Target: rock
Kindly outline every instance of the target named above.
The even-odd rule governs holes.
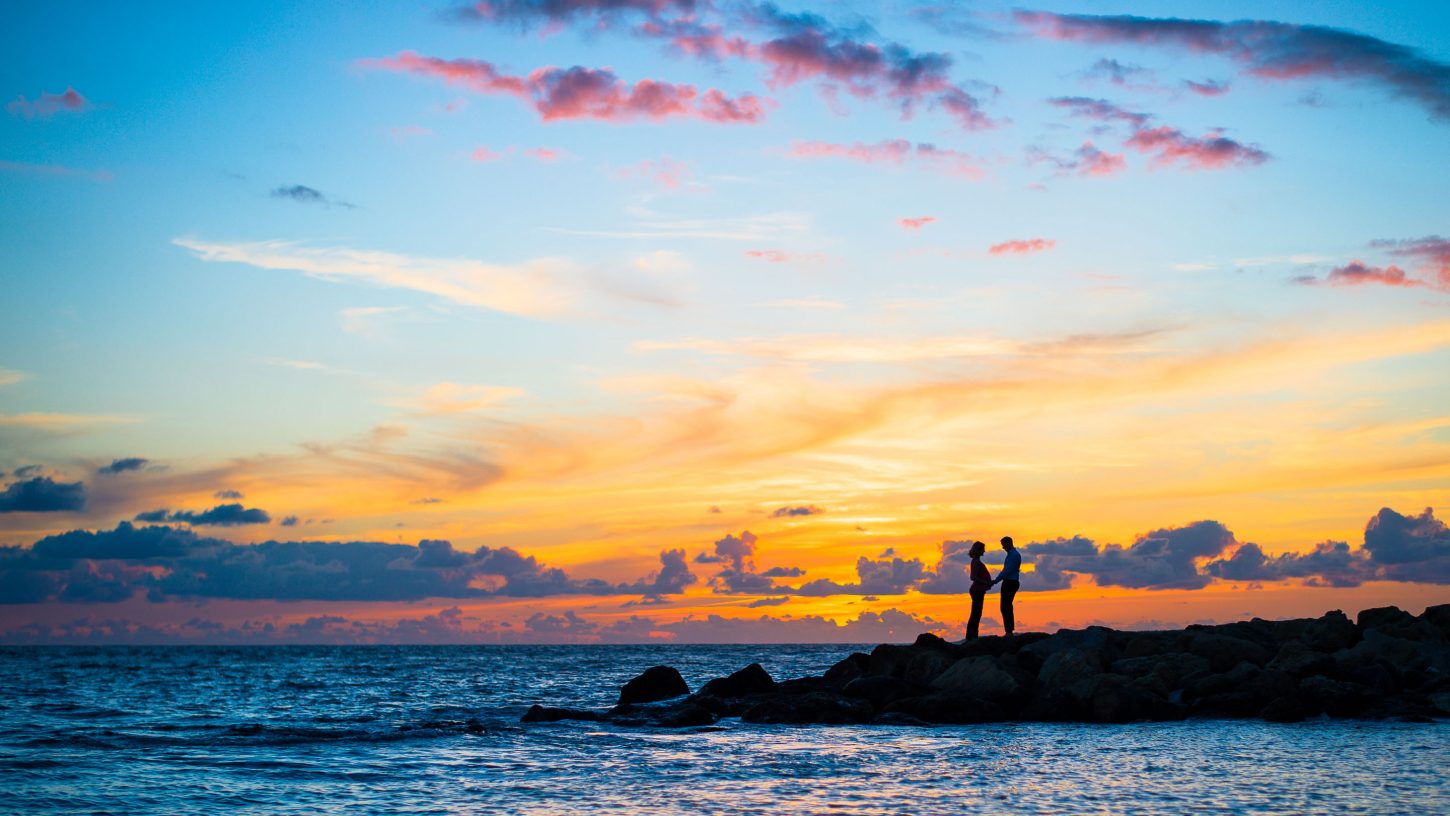
[[[1044,688],[1058,691],[1069,692],[1072,688],[1102,672],[1102,663],[1096,652],[1088,652],[1075,648],[1068,648],[1056,652],[1047,659],[1038,673],[1038,680]]]
[[[867,673],[871,675],[886,676],[904,676],[906,668],[917,653],[909,646],[893,644],[882,644],[873,649],[870,655]]]
[[[652,702],[688,694],[690,689],[676,669],[666,666],[653,666],[629,681],[622,687],[619,699],[620,704]]]
[[[1124,644],[1122,652],[1125,659],[1141,658],[1159,655],[1177,650],[1181,635],[1177,632],[1161,631],[1163,632],[1143,632],[1131,633]]]
[[[995,704],[1002,704],[1017,695],[1021,685],[1012,674],[1002,669],[996,661],[989,657],[972,657],[958,661],[934,680],[931,685],[942,692],[983,700]]]
[[[1103,723],[1121,723],[1142,720],[1176,719],[1183,715],[1180,708],[1132,683],[1122,675],[1106,673],[1097,675],[1074,686],[1072,692],[1083,707],[1090,720]]]
[[[1301,721],[1307,718],[1311,713],[1308,708],[1296,694],[1274,699],[1260,711],[1259,716],[1270,722],[1288,723]]]
[[[905,696],[916,696],[930,691],[929,687],[906,679],[882,676],[868,676],[852,680],[842,689],[842,695],[851,698],[865,700],[878,710],[886,707],[888,703]]]
[[[725,698],[738,697],[771,692],[776,688],[776,682],[759,663],[753,663],[748,666],[735,672],[727,677],[713,679],[703,686],[700,693]]]
[[[984,701],[948,693],[938,693],[901,699],[889,704],[884,714],[903,714],[928,723],[953,725],[1001,721],[1005,719],[1004,714],[998,707]]]
[[[1331,654],[1341,649],[1350,648],[1360,640],[1360,631],[1342,611],[1335,610],[1307,623],[1300,637],[1314,650]]]
[[[655,720],[655,725],[666,728],[679,728],[703,726],[714,724],[718,719],[716,715],[704,707],[697,704],[687,702],[679,706],[668,709],[660,717]]]
[[[920,683],[930,683],[936,678],[951,668],[958,661],[952,654],[934,649],[920,650],[906,665],[901,677]]]
[[[1442,715],[1450,716],[1450,691],[1442,691],[1429,695],[1428,699],[1431,705]]]
[[[1054,654],[1067,649],[1074,649],[1084,652],[1100,654],[1100,660],[1110,660],[1110,642],[1113,631],[1103,627],[1094,626],[1081,630],[1060,630],[1049,637],[1042,639],[1023,647],[1016,652],[1024,668],[1043,665]]]
[[[925,727],[934,724],[903,712],[886,712],[877,716],[870,721],[870,725],[881,726],[894,726]]]
[[[1190,636],[1186,644],[1189,652],[1208,660],[1213,671],[1224,671],[1245,660],[1257,666],[1265,665],[1273,655],[1264,647],[1255,642],[1232,636],[1206,632],[1198,632]]]
[[[777,724],[855,724],[868,722],[874,714],[873,706],[865,700],[849,698],[820,692],[813,692],[797,697],[771,697],[753,706],[741,716],[744,722]]]
[[[550,707],[534,704],[521,718],[521,722],[555,722],[565,720],[598,721],[604,718],[594,711]]]
[[[929,633],[924,633],[919,635],[912,645],[912,649],[934,649],[944,651],[951,651],[954,646],[935,634]]]
[[[1450,639],[1450,603],[1427,607],[1419,619],[1436,627],[1445,639]]]
[[[864,653],[856,652],[843,659],[826,671],[823,679],[829,682],[836,683],[844,682],[867,673],[871,660],[870,655]]]
[[[1324,674],[1333,670],[1335,662],[1331,656],[1314,650],[1302,640],[1288,640],[1279,650],[1273,659],[1266,664],[1267,669],[1283,673],[1297,679],[1316,674]]]
[[[1334,660],[1340,669],[1347,672],[1373,664],[1378,664],[1388,669],[1403,683],[1413,684],[1425,678],[1427,672],[1446,673],[1450,668],[1450,648],[1441,642],[1420,642],[1392,636],[1379,627],[1373,627],[1365,631],[1363,641],[1351,648],[1334,653]]]
[[[1365,630],[1393,624],[1414,622],[1414,617],[1408,613],[1394,606],[1383,607],[1367,609],[1360,612],[1356,619],[1356,623],[1361,630]]]
[[[1334,680],[1320,675],[1304,678],[1299,685],[1299,695],[1306,707],[1317,713],[1326,713],[1334,717],[1344,717],[1353,716],[1363,711],[1371,699],[1366,689],[1351,683]]]

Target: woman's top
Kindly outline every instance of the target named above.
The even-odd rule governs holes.
[[[970,566],[970,575],[972,582],[971,587],[969,591],[974,594],[980,593],[984,593],[990,588],[992,581],[989,571],[979,558],[972,558]]]

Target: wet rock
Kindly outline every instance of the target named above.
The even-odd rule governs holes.
[[[1325,674],[1333,670],[1335,662],[1331,656],[1315,650],[1301,640],[1288,640],[1279,650],[1273,659],[1268,662],[1265,668],[1299,678],[1317,674]]]
[[[1355,684],[1331,679],[1320,674],[1301,680],[1299,686],[1299,697],[1309,709],[1317,713],[1326,713],[1333,717],[1348,717],[1357,715],[1365,709],[1371,700],[1371,696],[1366,689]]]
[[[741,716],[744,722],[775,724],[852,724],[868,722],[875,714],[871,704],[864,700],[817,692],[813,692],[795,697],[769,698],[753,706]]]
[[[566,720],[597,721],[603,719],[601,715],[593,711],[564,708],[550,707],[534,704],[521,718],[521,722],[554,722]]]
[[[866,700],[876,709],[884,709],[890,702],[903,697],[920,695],[930,691],[930,687],[907,679],[881,676],[869,676],[854,679],[843,688],[842,695],[854,699]]]
[[[870,655],[867,673],[876,676],[904,676],[906,668],[917,655],[916,651],[908,646],[891,644],[882,644],[873,649]]]
[[[956,657],[947,652],[935,649],[920,650],[907,664],[901,676],[919,683],[930,683],[952,667],[957,661]]]
[[[840,661],[827,670],[822,679],[832,683],[843,683],[867,673],[870,666],[871,658],[868,654],[857,652]]]
[[[993,703],[949,693],[936,693],[897,700],[888,705],[884,714],[903,714],[928,723],[957,725],[1000,721],[1005,719],[1004,713]]]
[[[1111,639],[1113,631],[1104,627],[1093,626],[1082,630],[1061,630],[1048,637],[1023,647],[1016,651],[1025,669],[1030,666],[1041,666],[1054,654],[1067,649],[1075,649],[1083,652],[1097,654],[1100,660],[1109,661],[1117,656],[1111,653]]]
[[[689,687],[676,669],[666,666],[654,666],[627,682],[621,689],[619,700],[621,704],[652,702],[688,694]]]
[[[993,704],[1003,703],[1016,696],[1021,688],[1019,681],[990,657],[971,657],[956,662],[932,682],[932,686],[943,692],[986,701]]]
[[[735,672],[727,677],[713,679],[703,686],[700,693],[725,698],[746,696],[771,692],[776,688],[776,682],[759,663],[753,663],[748,666]]]

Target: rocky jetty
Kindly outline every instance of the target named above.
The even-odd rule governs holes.
[[[853,653],[820,676],[777,681],[757,663],[708,682],[692,695],[675,668],[652,667],[623,687],[618,706],[602,712],[535,705],[523,717],[524,722],[587,720],[629,725],[673,728],[708,725],[728,716],[754,723],[931,725],[1013,721],[1067,721],[1112,723],[1199,718],[1256,718],[1287,723],[1318,716],[1415,719],[1450,717],[1450,604],[1427,608],[1418,618],[1393,606],[1366,610],[1354,622],[1337,610],[1316,619],[1273,621],[1258,619],[1221,625],[1196,625],[1173,631],[1118,631],[1102,627],[981,639],[958,645],[924,633],[911,645],[880,645],[868,653]]]

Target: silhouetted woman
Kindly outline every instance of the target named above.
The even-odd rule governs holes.
[[[976,541],[969,548],[971,586],[969,592],[971,600],[971,611],[967,626],[966,640],[970,641],[977,638],[983,610],[984,596],[993,583],[990,573],[981,560],[986,548],[984,542]]]

